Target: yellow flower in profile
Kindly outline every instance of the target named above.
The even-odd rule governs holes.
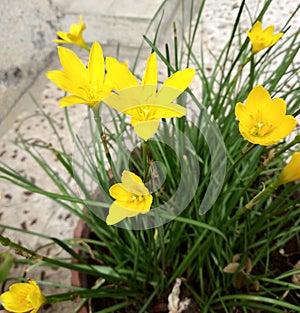
[[[18,283],[11,285],[8,292],[1,293],[0,299],[5,309],[11,312],[25,312],[36,313],[42,305],[46,302],[45,298],[36,282],[33,280],[29,280],[28,283]]]
[[[157,84],[158,76],[156,54],[152,53],[148,58],[145,71],[140,85],[138,81],[128,68],[114,58],[108,57],[106,60],[107,78],[111,85],[114,86],[115,92],[107,98],[103,100],[107,105],[125,114],[131,116],[131,123],[137,135],[146,141],[155,134],[159,126],[159,119],[164,118],[181,117],[186,114],[186,109],[180,105],[172,103],[189,85],[193,79],[195,74],[195,70],[190,68],[177,72],[170,77],[166,79],[159,91],[157,91]]]
[[[56,32],[57,36],[61,39],[57,39],[53,40],[53,42],[65,44],[74,44],[79,46],[85,49],[88,49],[88,46],[84,40],[82,34],[85,29],[86,29],[86,25],[82,20],[82,15],[80,15],[79,18],[79,23],[77,24],[71,24],[69,31],[70,32],[64,32],[60,31]]]
[[[252,44],[252,53],[254,54],[266,48],[273,46],[283,35],[281,32],[277,34],[273,35],[274,30],[274,26],[272,25],[268,27],[264,30],[262,30],[262,25],[258,20],[253,26],[251,30],[247,31],[247,34]]]
[[[67,96],[59,100],[59,106],[62,107],[78,104],[88,104],[89,106],[93,106],[98,103],[104,98],[109,95],[111,91],[111,87],[106,83],[105,74],[104,59],[102,49],[99,43],[95,42],[92,46],[89,58],[88,66],[86,67],[73,51],[64,47],[58,47],[58,53],[63,70],[57,70],[46,72],[46,77],[63,90],[72,94],[71,96]]]
[[[300,152],[295,152],[292,157],[290,161],[285,167],[279,176],[277,180],[279,184],[285,184],[293,181],[300,180]]]
[[[117,183],[110,187],[109,192],[112,197],[116,199],[112,204],[109,209],[109,213],[106,219],[106,223],[109,225],[115,224],[126,218],[135,216],[149,212],[152,202],[153,198],[149,191],[145,186],[142,181],[140,177],[129,171],[124,170],[122,174],[122,183]]]
[[[246,105],[240,102],[236,104],[235,111],[236,118],[239,120],[239,130],[242,136],[250,142],[254,144],[257,144],[265,146],[277,143],[293,131],[297,123],[296,119],[290,115],[286,115],[286,104],[284,100],[280,98],[271,99],[269,92],[259,85],[252,89],[246,100]]]

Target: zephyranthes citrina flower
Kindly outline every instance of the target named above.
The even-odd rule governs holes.
[[[71,24],[69,31],[70,32],[64,32],[60,31],[56,32],[57,36],[61,39],[56,39],[52,41],[55,42],[65,44],[74,44],[86,49],[88,49],[88,46],[84,40],[82,34],[85,29],[86,29],[86,25],[82,20],[82,15],[80,15],[78,24]]]
[[[262,30],[262,25],[258,20],[253,26],[251,30],[247,31],[247,34],[252,44],[252,53],[254,54],[266,48],[273,46],[283,35],[281,32],[277,34],[273,35],[274,30],[274,26],[272,25],[268,27],[264,30]]]
[[[259,85],[252,89],[246,100],[246,105],[240,102],[236,104],[235,110],[235,114],[239,122],[239,130],[242,136],[250,142],[254,144],[257,144],[265,146],[277,143],[291,133],[297,123],[296,119],[290,115],[286,115],[286,104],[284,100],[280,98],[271,99],[269,92]]]
[[[155,134],[159,126],[159,119],[164,118],[181,117],[186,114],[186,109],[180,105],[172,103],[190,84],[195,74],[195,70],[190,68],[177,72],[166,80],[159,91],[157,91],[157,84],[158,76],[156,54],[152,53],[147,61],[146,68],[140,85],[138,81],[128,68],[114,58],[108,57],[106,61],[107,77],[111,84],[115,89],[115,93],[113,93],[103,101],[111,107],[121,112],[131,116],[131,123],[137,135],[146,141]]]
[[[142,181],[140,177],[129,171],[124,170],[122,174],[122,183],[117,183],[110,187],[109,192],[112,197],[116,199],[112,204],[109,209],[109,213],[106,219],[106,223],[109,225],[115,224],[126,218],[135,216],[149,212],[152,202],[153,198],[149,191],[145,186]]]
[[[293,181],[300,180],[300,152],[295,152],[292,157],[290,161],[285,167],[279,176],[277,180],[280,184],[280,185],[288,183]]]
[[[10,286],[9,291],[3,293],[0,297],[1,302],[6,310],[12,312],[25,312],[36,313],[39,309],[46,301],[46,300],[39,287],[34,280],[30,280],[26,283],[17,283]]]
[[[58,47],[58,52],[61,64],[62,64],[63,70],[56,70],[47,72],[46,75],[53,83],[63,90],[72,94],[71,96],[67,96],[59,100],[59,106],[62,107],[78,104],[88,104],[89,106],[93,106],[98,103],[104,98],[109,95],[111,91],[111,87],[106,83],[105,74],[104,59],[102,49],[99,43],[95,42],[92,46],[89,58],[88,66],[86,67],[73,51],[64,47]]]

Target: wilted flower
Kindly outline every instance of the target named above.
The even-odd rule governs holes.
[[[266,48],[273,46],[283,35],[283,33],[280,33],[273,35],[274,30],[274,26],[272,25],[268,27],[264,30],[262,30],[262,25],[258,20],[253,26],[251,30],[247,31],[247,34],[252,44],[252,53],[254,54]]]
[[[0,299],[5,309],[11,312],[25,312],[36,313],[42,305],[46,302],[45,298],[36,282],[34,280],[30,280],[26,283],[17,283],[10,286],[9,291],[5,292],[1,294]]]
[[[297,123],[296,119],[290,115],[286,115],[286,104],[284,100],[280,98],[271,99],[269,92],[259,85],[253,88],[246,100],[246,105],[240,102],[236,104],[235,110],[235,114],[240,123],[239,124],[239,130],[242,136],[250,142],[254,144],[258,144],[266,146],[277,143],[291,132],[295,127]]]
[[[286,183],[298,180],[300,180],[300,152],[295,152],[292,157],[290,161],[285,167],[281,173],[278,178],[278,182],[281,184],[286,184]]]
[[[128,217],[136,216],[141,213],[142,214],[149,212],[152,202],[153,198],[149,191],[145,186],[142,181],[140,177],[129,171],[124,170],[122,174],[122,183],[117,183],[110,187],[109,192],[112,197],[116,199],[112,204],[109,209],[109,213],[106,219],[106,223],[109,225],[115,224]]]
[[[172,103],[190,84],[195,74],[195,70],[190,68],[175,73],[164,82],[161,89],[157,92],[157,82],[158,76],[157,67],[156,54],[152,53],[148,59],[146,67],[141,84],[137,80],[124,64],[120,63],[114,58],[109,57],[106,59],[107,77],[115,89],[116,93],[111,94],[108,98],[104,99],[104,102],[111,107],[128,115],[131,116],[131,123],[137,135],[146,141],[155,134],[159,126],[159,119],[164,118],[181,117],[186,114],[186,109],[180,105]]]
[[[105,77],[104,59],[102,49],[99,43],[95,42],[92,46],[89,58],[88,66],[86,67],[73,51],[63,47],[58,47],[58,52],[61,64],[64,70],[58,70],[50,71],[46,73],[47,78],[49,79],[61,89],[72,94],[71,96],[67,96],[59,100],[59,106],[62,107],[69,106],[75,104],[86,104],[93,106],[98,103],[104,98],[110,94],[111,89],[106,82]]]
[[[64,32],[60,31],[56,32],[57,36],[61,39],[56,39],[52,41],[55,42],[65,44],[74,44],[86,49],[88,49],[88,46],[84,40],[82,34],[85,29],[86,29],[86,25],[82,20],[82,15],[80,15],[79,18],[79,23],[77,24],[71,24],[69,32]]]

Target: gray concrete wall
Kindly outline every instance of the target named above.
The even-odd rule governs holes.
[[[55,50],[55,44],[51,42],[55,35],[55,30],[58,26],[58,21],[57,14],[50,0],[0,0],[0,7],[1,22],[0,51],[0,122],[5,118],[14,105],[31,85],[37,76],[51,60],[51,55]]]

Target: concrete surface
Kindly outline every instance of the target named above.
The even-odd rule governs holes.
[[[46,0],[41,1],[37,0],[0,0],[1,25],[0,50],[0,121],[6,117],[10,110],[34,81],[38,75],[51,61],[51,55],[55,50],[51,41],[55,34],[55,30],[59,25],[55,10],[50,1]]]
[[[87,41],[100,41],[106,55],[116,55],[116,43],[120,43],[120,57],[124,60],[132,61],[140,44],[140,40],[147,24],[162,1],[129,1],[115,0],[105,1],[89,0],[85,1],[75,0],[52,0],[52,8],[60,18],[56,21],[62,26],[59,30],[68,31],[70,23],[77,22],[79,12],[83,14],[83,18],[87,25],[86,35]],[[77,219],[52,201],[44,197],[28,193],[20,188],[6,182],[0,181],[3,197],[1,201],[0,216],[0,224],[4,224],[43,233],[49,236],[55,236],[59,238],[71,238]],[[29,94],[23,89],[23,97],[0,125],[0,155],[1,161],[6,163],[36,182],[51,191],[56,190],[43,173],[27,155],[11,142],[21,136],[28,138],[41,139],[46,143],[56,142],[55,137],[42,115],[38,113]],[[229,36],[238,9],[239,1],[225,0],[209,0],[206,4],[198,32],[196,36],[194,50],[200,58],[200,44],[204,46],[205,58],[208,68],[213,65],[214,59],[209,55],[208,50],[218,53]],[[61,129],[61,136],[69,153],[73,152],[73,143],[67,132],[63,110],[57,107],[57,100],[63,96],[63,92],[59,90],[45,79],[43,72],[29,90]],[[263,21],[263,25],[275,24],[276,32],[280,29],[290,13],[298,5],[293,1],[287,1],[273,0],[271,7]],[[68,270],[35,269],[29,273],[30,277],[58,283],[70,283],[70,274]],[[164,34],[161,40],[165,39],[172,43],[172,20],[180,15],[176,0],[169,0],[169,15],[164,24],[162,30]],[[45,241],[38,237],[27,236],[11,230],[0,230],[4,235],[21,242],[33,250]],[[72,106],[70,110],[71,122],[75,129],[79,128],[86,110],[86,106]],[[55,312],[70,313],[76,304],[67,301],[67,303],[54,305],[40,312]],[[252,25],[249,16],[244,13],[241,25],[241,31],[245,32]],[[142,74],[145,58],[150,53],[147,47],[143,53],[136,72]],[[48,163],[59,172],[60,168],[53,155],[44,155]],[[253,19],[255,17],[256,7],[256,1],[246,1]],[[9,48],[4,53],[8,63],[13,64],[15,57]],[[54,52],[56,45],[52,43],[50,33],[55,34],[52,27],[45,39]],[[59,250],[51,248],[43,252],[46,254],[62,256]],[[44,287],[46,294],[66,291],[60,289]],[[13,276],[23,275],[24,268],[19,267],[12,271]],[[7,41],[7,47],[13,43],[14,37],[8,33],[3,41]],[[48,69],[56,69],[60,67],[56,56]],[[299,27],[299,15],[294,20],[292,29],[296,31]],[[46,62],[42,59],[35,59],[41,67],[46,68]],[[32,1],[35,11],[39,7],[40,1]],[[11,2],[14,6],[14,1],[5,0],[6,5]],[[82,56],[86,59],[87,55],[81,51]],[[4,102],[0,102],[1,110]],[[35,80],[35,74],[30,79]],[[6,250],[0,247],[0,251]]]

